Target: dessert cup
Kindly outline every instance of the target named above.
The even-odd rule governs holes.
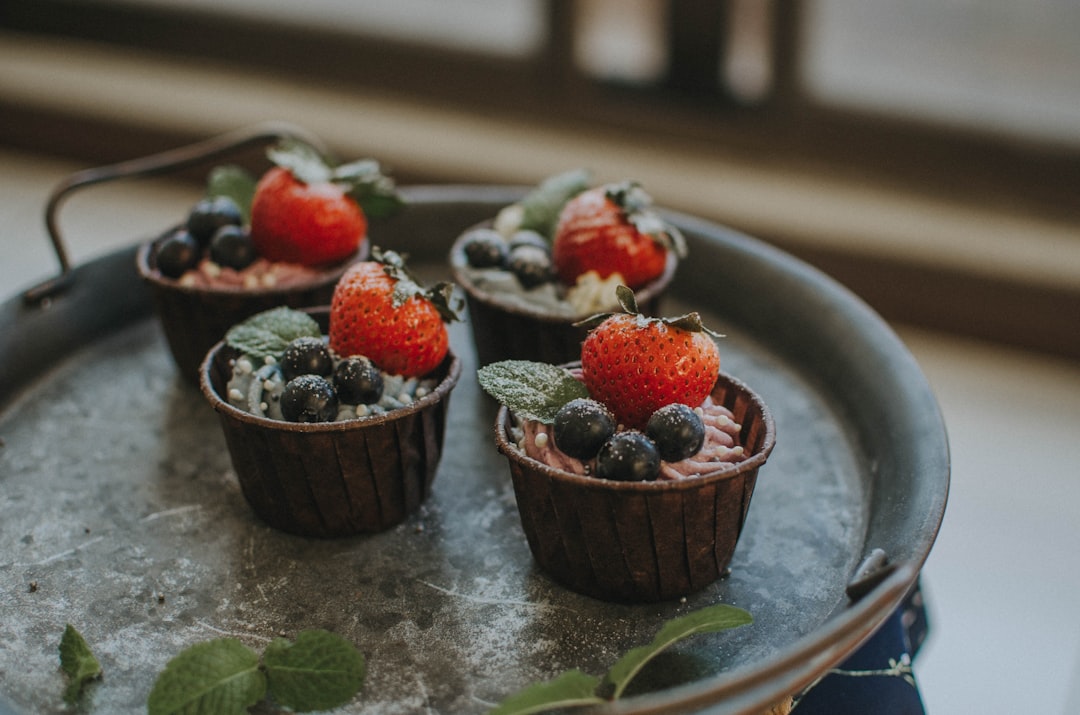
[[[539,306],[526,306],[510,302],[493,293],[480,289],[469,279],[463,245],[467,234],[479,228],[491,228],[490,221],[469,228],[457,238],[451,249],[449,261],[454,281],[463,289],[479,366],[507,359],[533,360],[553,364],[560,364],[580,359],[581,344],[587,333],[586,329],[573,325],[589,315],[571,317],[555,314]],[[635,291],[639,308],[644,315],[659,315],[661,296],[672,280],[679,258],[669,251],[664,271],[659,277]],[[613,297],[611,311],[619,310]]]
[[[739,440],[748,456],[739,463],[724,463],[712,472],[677,480],[622,482],[572,474],[546,465],[525,455],[509,434],[512,416],[504,405],[495,419],[496,447],[508,458],[520,518],[531,552],[541,569],[566,588],[601,600],[628,603],[658,602],[677,598],[704,589],[723,575],[730,562],[747,515],[759,470],[773,449],[775,438],[774,420],[761,398],[736,379],[721,373],[712,392],[713,400],[729,408],[742,427]]]
[[[198,386],[200,365],[210,348],[223,338],[230,327],[255,314],[279,306],[298,308],[326,305],[330,302],[335,285],[350,264],[367,257],[369,241],[365,240],[353,256],[324,270],[307,283],[282,287],[248,288],[233,286],[204,287],[183,285],[179,281],[162,276],[155,265],[159,239],[140,245],[136,255],[136,265],[140,276],[150,288],[154,306],[173,358],[183,379]]]
[[[383,531],[403,522],[429,495],[442,453],[449,397],[461,374],[460,360],[450,352],[432,375],[440,381],[433,390],[408,406],[384,414],[355,420],[320,423],[295,423],[262,418],[231,406],[223,397],[231,371],[230,361],[240,353],[221,340],[206,355],[199,372],[201,390],[219,416],[235,472],[244,496],[256,514],[271,527],[293,534],[312,537],[339,537]],[[326,332],[328,317],[326,308],[309,310]]]

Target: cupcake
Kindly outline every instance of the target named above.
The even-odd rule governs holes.
[[[335,537],[382,531],[400,523],[426,499],[441,457],[450,394],[460,377],[460,363],[450,350],[445,322],[454,318],[449,283],[424,289],[411,277],[399,255],[372,249],[375,259],[350,265],[335,288],[330,306],[302,311],[281,307],[254,315],[230,329],[205,357],[199,374],[202,392],[218,414],[242,492],[257,515],[274,528],[302,536]]]
[[[603,600],[631,603],[667,601],[701,590],[720,578],[729,564],[747,514],[759,470],[773,449],[776,429],[767,406],[747,385],[720,371],[717,345],[695,312],[675,319],[647,318],[638,313],[631,290],[619,289],[624,313],[595,316],[581,350],[580,362],[558,366],[528,361],[500,361],[479,369],[480,386],[502,403],[495,424],[496,445],[508,460],[522,526],[535,560],[543,571],[571,590]]]
[[[595,313],[617,308],[616,287],[625,284],[635,291],[646,315],[658,313],[660,296],[670,282],[679,259],[685,255],[685,242],[677,229],[660,218],[652,208],[650,196],[637,183],[630,181],[591,187],[589,172],[577,170],[549,177],[519,202],[506,207],[491,221],[470,228],[458,237],[449,253],[452,275],[465,293],[478,360],[481,365],[508,359],[529,359],[558,364],[576,359],[586,332],[574,323]]]
[[[174,359],[183,378],[197,384],[199,366],[208,349],[223,337],[229,327],[254,314],[278,306],[301,307],[328,304],[335,285],[350,263],[368,257],[367,220],[390,214],[401,205],[393,184],[371,159],[333,167],[312,148],[295,140],[284,140],[267,152],[273,166],[257,179],[237,166],[221,166],[210,173],[206,197],[191,208],[183,223],[140,247],[135,258],[140,275],[151,288],[154,305]]]

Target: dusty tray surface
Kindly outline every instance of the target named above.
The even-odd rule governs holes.
[[[938,407],[912,358],[878,317],[824,276],[756,241],[694,219],[673,215],[688,236],[693,261],[683,264],[665,314],[699,308],[710,326],[728,334],[721,344],[723,367],[762,394],[777,422],[777,448],[762,471],[729,577],[687,600],[646,606],[618,606],[579,596],[556,585],[535,568],[520,527],[507,466],[492,444],[495,405],[479,392],[467,324],[455,324],[450,339],[466,364],[451,402],[446,452],[431,497],[418,514],[384,534],[329,541],[304,539],[273,531],[255,518],[239,492],[216,417],[201,395],[178,377],[134,270],[133,252],[123,251],[76,270],[75,285],[45,312],[14,299],[2,305],[0,375],[20,377],[0,390],[0,570],[6,586],[0,594],[0,712],[63,712],[56,646],[66,622],[77,626],[102,662],[106,676],[89,691],[92,712],[144,713],[147,693],[167,660],[191,643],[231,635],[259,650],[272,638],[323,627],[354,641],[369,659],[365,689],[343,713],[478,713],[528,683],[574,668],[599,675],[626,649],[648,642],[664,620],[720,601],[748,609],[756,622],[733,632],[696,637],[660,658],[617,712],[689,712],[714,703],[713,713],[751,713],[814,679],[850,651],[892,610],[929,552],[943,513],[948,484],[947,448]],[[510,188],[414,187],[409,214],[371,228],[376,243],[408,252],[426,278],[448,277],[445,257],[455,234],[520,195]],[[884,548],[900,569],[860,601],[850,604],[844,589],[860,561],[874,548]]]

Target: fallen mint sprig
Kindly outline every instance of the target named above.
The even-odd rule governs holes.
[[[651,643],[630,650],[613,665],[602,679],[584,673],[576,669],[567,671],[551,680],[533,684],[504,699],[487,715],[530,715],[560,708],[603,704],[619,699],[635,676],[657,655],[676,643],[693,635],[721,631],[752,623],[752,616],[744,610],[724,603],[706,607],[669,621],[661,627]]]

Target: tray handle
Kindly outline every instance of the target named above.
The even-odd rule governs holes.
[[[199,142],[139,158],[100,167],[78,171],[60,182],[51,192],[45,210],[45,221],[49,236],[60,266],[60,274],[24,291],[23,300],[28,304],[39,304],[67,288],[72,279],[72,269],[58,223],[59,209],[65,198],[78,188],[121,178],[148,177],[186,168],[250,147],[290,138],[302,141],[326,154],[326,150],[320,140],[302,128],[283,122],[266,122],[231,131]]]

